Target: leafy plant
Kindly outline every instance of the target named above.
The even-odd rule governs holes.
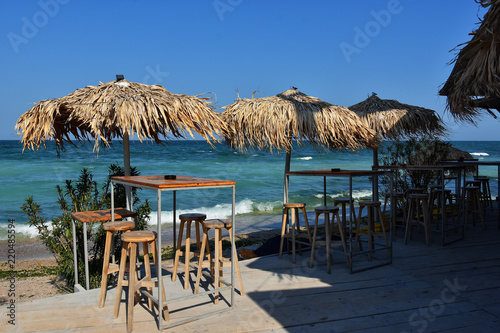
[[[40,238],[51,252],[55,255],[57,263],[57,273],[63,276],[70,287],[74,284],[74,270],[73,233],[71,217],[72,212],[88,211],[110,208],[111,197],[110,188],[110,177],[114,175],[124,175],[123,168],[112,164],[109,168],[109,175],[106,183],[103,187],[101,195],[96,181],[93,180],[93,176],[85,167],[81,172],[78,181],[66,180],[63,188],[57,185],[58,197],[58,203],[63,214],[54,218],[50,223],[42,215],[42,208],[34,200],[32,196],[28,197],[21,208],[28,216],[30,225],[36,227]],[[91,288],[99,287],[100,283],[105,243],[105,232],[102,228],[102,224],[98,222],[88,222],[87,227],[87,238],[89,246],[89,264],[90,284]],[[83,225],[75,222],[79,281],[85,281],[84,256],[84,238]],[[138,214],[137,223],[137,229],[142,230],[146,228],[151,210],[148,200],[135,210]],[[115,207],[126,207],[124,186],[116,186],[115,191]],[[133,203],[137,205],[140,201],[137,195],[137,189],[132,189]],[[118,259],[120,255],[120,245],[118,241],[115,250],[115,255]],[[138,175],[136,168],[132,168],[131,175]]]
[[[451,154],[457,154],[457,150],[448,142],[445,142],[439,139],[428,136],[414,136],[405,141],[395,141],[380,152],[382,156],[380,160],[382,165],[437,165],[441,161],[447,159],[458,159]],[[432,183],[436,181],[436,177],[440,175],[437,171],[421,170],[413,170],[399,169],[395,178],[394,187],[396,191],[405,192],[410,188],[426,188]],[[389,177],[383,177],[381,181],[387,193],[389,185]]]

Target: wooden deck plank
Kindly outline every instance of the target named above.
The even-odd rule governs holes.
[[[394,243],[393,264],[350,275],[342,256],[335,256],[331,274],[327,274],[324,258],[318,253],[318,264],[309,269],[309,251],[297,257],[297,264],[292,264],[288,254],[280,261],[276,255],[241,261],[240,266],[245,286],[246,296],[236,295],[234,310],[169,329],[168,332],[269,332],[316,332],[320,331],[343,332],[411,332],[422,328],[426,332],[438,331],[445,332],[496,332],[500,330],[500,230],[497,225],[497,217],[489,211],[487,217],[487,230],[470,226],[464,240],[442,247],[437,233],[432,245],[427,247],[422,235],[418,235],[407,245],[403,245],[399,236]],[[88,292],[60,296],[16,304],[16,326],[0,325],[0,332],[125,332],[125,307],[123,303],[118,319],[111,318],[115,289],[108,291],[106,306],[101,309],[97,308],[99,293],[97,289]],[[169,306],[171,323],[196,315],[227,307],[224,301],[215,306],[207,295],[192,300],[174,303]],[[137,332],[156,330],[156,324],[151,314],[139,304],[134,309],[134,327]],[[172,282],[167,274],[164,278],[168,299],[190,293],[183,289],[180,281]],[[0,317],[6,319],[7,310],[5,306],[0,309]],[[164,264],[164,274],[171,272],[171,266]],[[230,297],[226,291],[223,297]]]

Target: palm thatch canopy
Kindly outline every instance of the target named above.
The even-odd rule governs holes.
[[[471,33],[473,39],[459,46],[464,45],[456,57],[451,63],[455,63],[452,72],[440,91],[440,95],[447,96],[447,108],[457,120],[474,123],[474,118],[486,111],[496,118],[498,116],[490,109],[495,109],[500,112],[500,0],[476,0],[483,8],[489,8],[477,30]]]
[[[225,135],[227,129],[219,114],[210,107],[208,98],[171,93],[161,86],[130,82],[122,79],[79,89],[68,95],[57,99],[39,101],[18,119],[15,128],[22,137],[23,148],[39,149],[41,144],[45,145],[45,141],[54,139],[59,150],[64,148],[64,142],[74,144],[73,140],[95,140],[95,150],[99,150],[99,143],[110,145],[112,139],[136,134],[139,140],[150,139],[160,144],[162,137],[184,137],[188,134],[193,137],[193,132],[197,133],[209,142],[217,140],[216,135]]]
[[[348,108],[353,111],[366,121],[369,127],[375,131],[380,138],[384,138],[390,140],[396,140],[408,137],[414,134],[425,134],[442,135],[446,134],[446,130],[440,117],[432,110],[416,106],[407,105],[394,100],[380,99],[374,92],[372,95],[365,100]]]
[[[433,145],[425,147],[417,151],[412,155],[410,157],[408,163],[411,165],[433,165],[438,164],[442,161],[451,160],[472,159],[472,155],[467,152],[454,147],[450,145]]]
[[[225,137],[232,147],[239,150],[244,150],[248,147],[271,151],[285,151],[289,154],[292,149],[293,139],[302,144],[307,141],[315,147],[319,146],[329,149],[349,149],[354,150],[364,147],[376,147],[377,143],[374,132],[369,129],[354,113],[345,107],[333,105],[314,97],[309,96],[293,88],[271,97],[246,99],[238,98],[233,104],[224,107],[223,118],[234,131],[230,136]]]

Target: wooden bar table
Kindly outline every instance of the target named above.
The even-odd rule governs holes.
[[[161,225],[162,227],[161,214],[162,192],[167,191],[173,192],[173,225],[174,241],[176,236],[175,225],[176,227],[176,191],[181,190],[193,190],[223,188],[232,188],[232,203],[231,254],[231,282],[221,281],[225,284],[223,287],[215,286],[214,290],[192,294],[187,296],[161,302],[162,288],[163,283],[158,283],[158,291],[157,298],[143,290],[143,293],[157,304],[159,309],[171,302],[181,301],[189,298],[198,297],[230,289],[231,291],[230,303],[229,307],[202,315],[192,317],[188,319],[164,325],[162,321],[161,311],[158,315],[158,329],[160,330],[180,325],[189,322],[233,309],[234,301],[234,271],[235,235],[236,224],[235,223],[235,181],[176,175],[156,175],[152,176],[115,176],[111,177],[111,202],[112,212],[114,209],[114,192],[113,188],[114,184],[120,184],[128,186],[153,190],[157,192],[157,253],[160,269],[157,269],[157,275],[158,281],[162,281],[161,256]]]
[[[476,159],[469,160],[463,159],[465,160],[451,160],[441,161],[441,163],[448,165],[454,165],[463,167],[472,166],[477,166],[475,167],[484,166],[497,166],[497,195],[496,199],[498,208],[498,226],[500,229],[500,204],[498,203],[500,196],[500,161],[479,161]],[[465,172],[464,174],[464,182],[465,180]],[[479,173],[477,169],[477,174]]]
[[[439,182],[444,188],[445,184],[444,179],[446,171],[452,170],[458,173],[458,179],[460,179],[463,168],[462,166],[454,165],[383,165],[377,167],[378,169],[393,170],[425,171],[432,172],[434,171],[440,173]],[[445,217],[446,212],[445,205],[445,194],[443,190],[441,201],[441,213],[442,217],[441,226],[441,241],[443,246],[463,239],[465,233],[464,222],[459,218],[458,224],[450,228],[447,223],[445,223],[446,218]],[[460,197],[461,189],[460,180],[455,183],[457,196]],[[458,235],[457,236],[448,241],[445,237],[450,234]],[[463,202],[459,199],[458,199],[461,206],[462,206],[461,211],[463,211]],[[454,231],[459,231],[459,235]]]
[[[393,183],[392,178],[392,172],[381,170],[352,170],[330,169],[322,169],[318,170],[313,170],[291,171],[286,172],[285,177],[285,195],[284,193],[285,203],[288,202],[289,176],[304,176],[323,177],[323,184],[324,204],[326,207],[326,193],[327,189],[326,182],[327,177],[349,177],[349,197],[350,221],[354,220],[355,211],[352,194],[353,190],[353,177],[370,177],[384,175],[389,175],[391,180],[390,182],[391,194],[391,221],[389,231],[388,230],[389,235],[388,246],[380,247],[374,251],[388,250],[388,260],[358,269],[357,270],[353,268],[353,256],[362,254],[368,251],[357,251],[355,254],[352,247],[353,237],[352,223],[349,223],[349,245],[350,273],[360,272],[365,270],[387,265],[392,263],[392,224],[395,218],[395,213],[392,194]]]

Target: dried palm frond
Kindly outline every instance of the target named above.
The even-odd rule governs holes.
[[[446,130],[440,117],[433,110],[401,103],[395,100],[380,99],[374,92],[372,95],[365,100],[348,108],[353,111],[367,123],[370,128],[376,132],[379,137],[391,140],[397,140],[405,138],[415,134],[429,134],[437,136],[446,135]]]
[[[229,130],[221,119],[220,115],[211,108],[208,98],[171,93],[160,85],[148,85],[121,80],[102,83],[97,86],[87,86],[61,98],[39,102],[18,119],[15,128],[22,137],[23,148],[37,149],[48,140],[54,139],[58,148],[64,149],[64,142],[73,144],[73,138],[77,140],[95,140],[95,150],[99,150],[99,143],[109,145],[114,138],[136,134],[139,140],[150,139],[158,143],[162,141],[161,137],[185,138],[188,133],[192,138],[196,132],[209,142],[218,140],[216,136],[227,135]]]
[[[463,46],[454,60],[450,63],[455,64],[450,75],[440,91],[440,95],[447,96],[447,110],[458,120],[474,123],[476,117],[487,111],[490,115],[498,116],[489,109],[494,108],[499,110],[500,104],[500,0],[477,1],[484,8],[489,8],[477,30],[471,33],[473,39],[456,47]]]
[[[234,149],[243,150],[250,148],[256,148],[271,151],[282,151],[291,152],[294,139],[300,144],[308,142],[316,147],[320,146],[329,149],[345,149],[356,150],[363,147],[375,147],[378,143],[373,132],[351,111],[344,107],[330,104],[314,97],[308,96],[294,88],[270,97],[246,99],[238,98],[233,104],[224,107],[225,111],[222,114],[223,120],[235,131],[225,138]]]

